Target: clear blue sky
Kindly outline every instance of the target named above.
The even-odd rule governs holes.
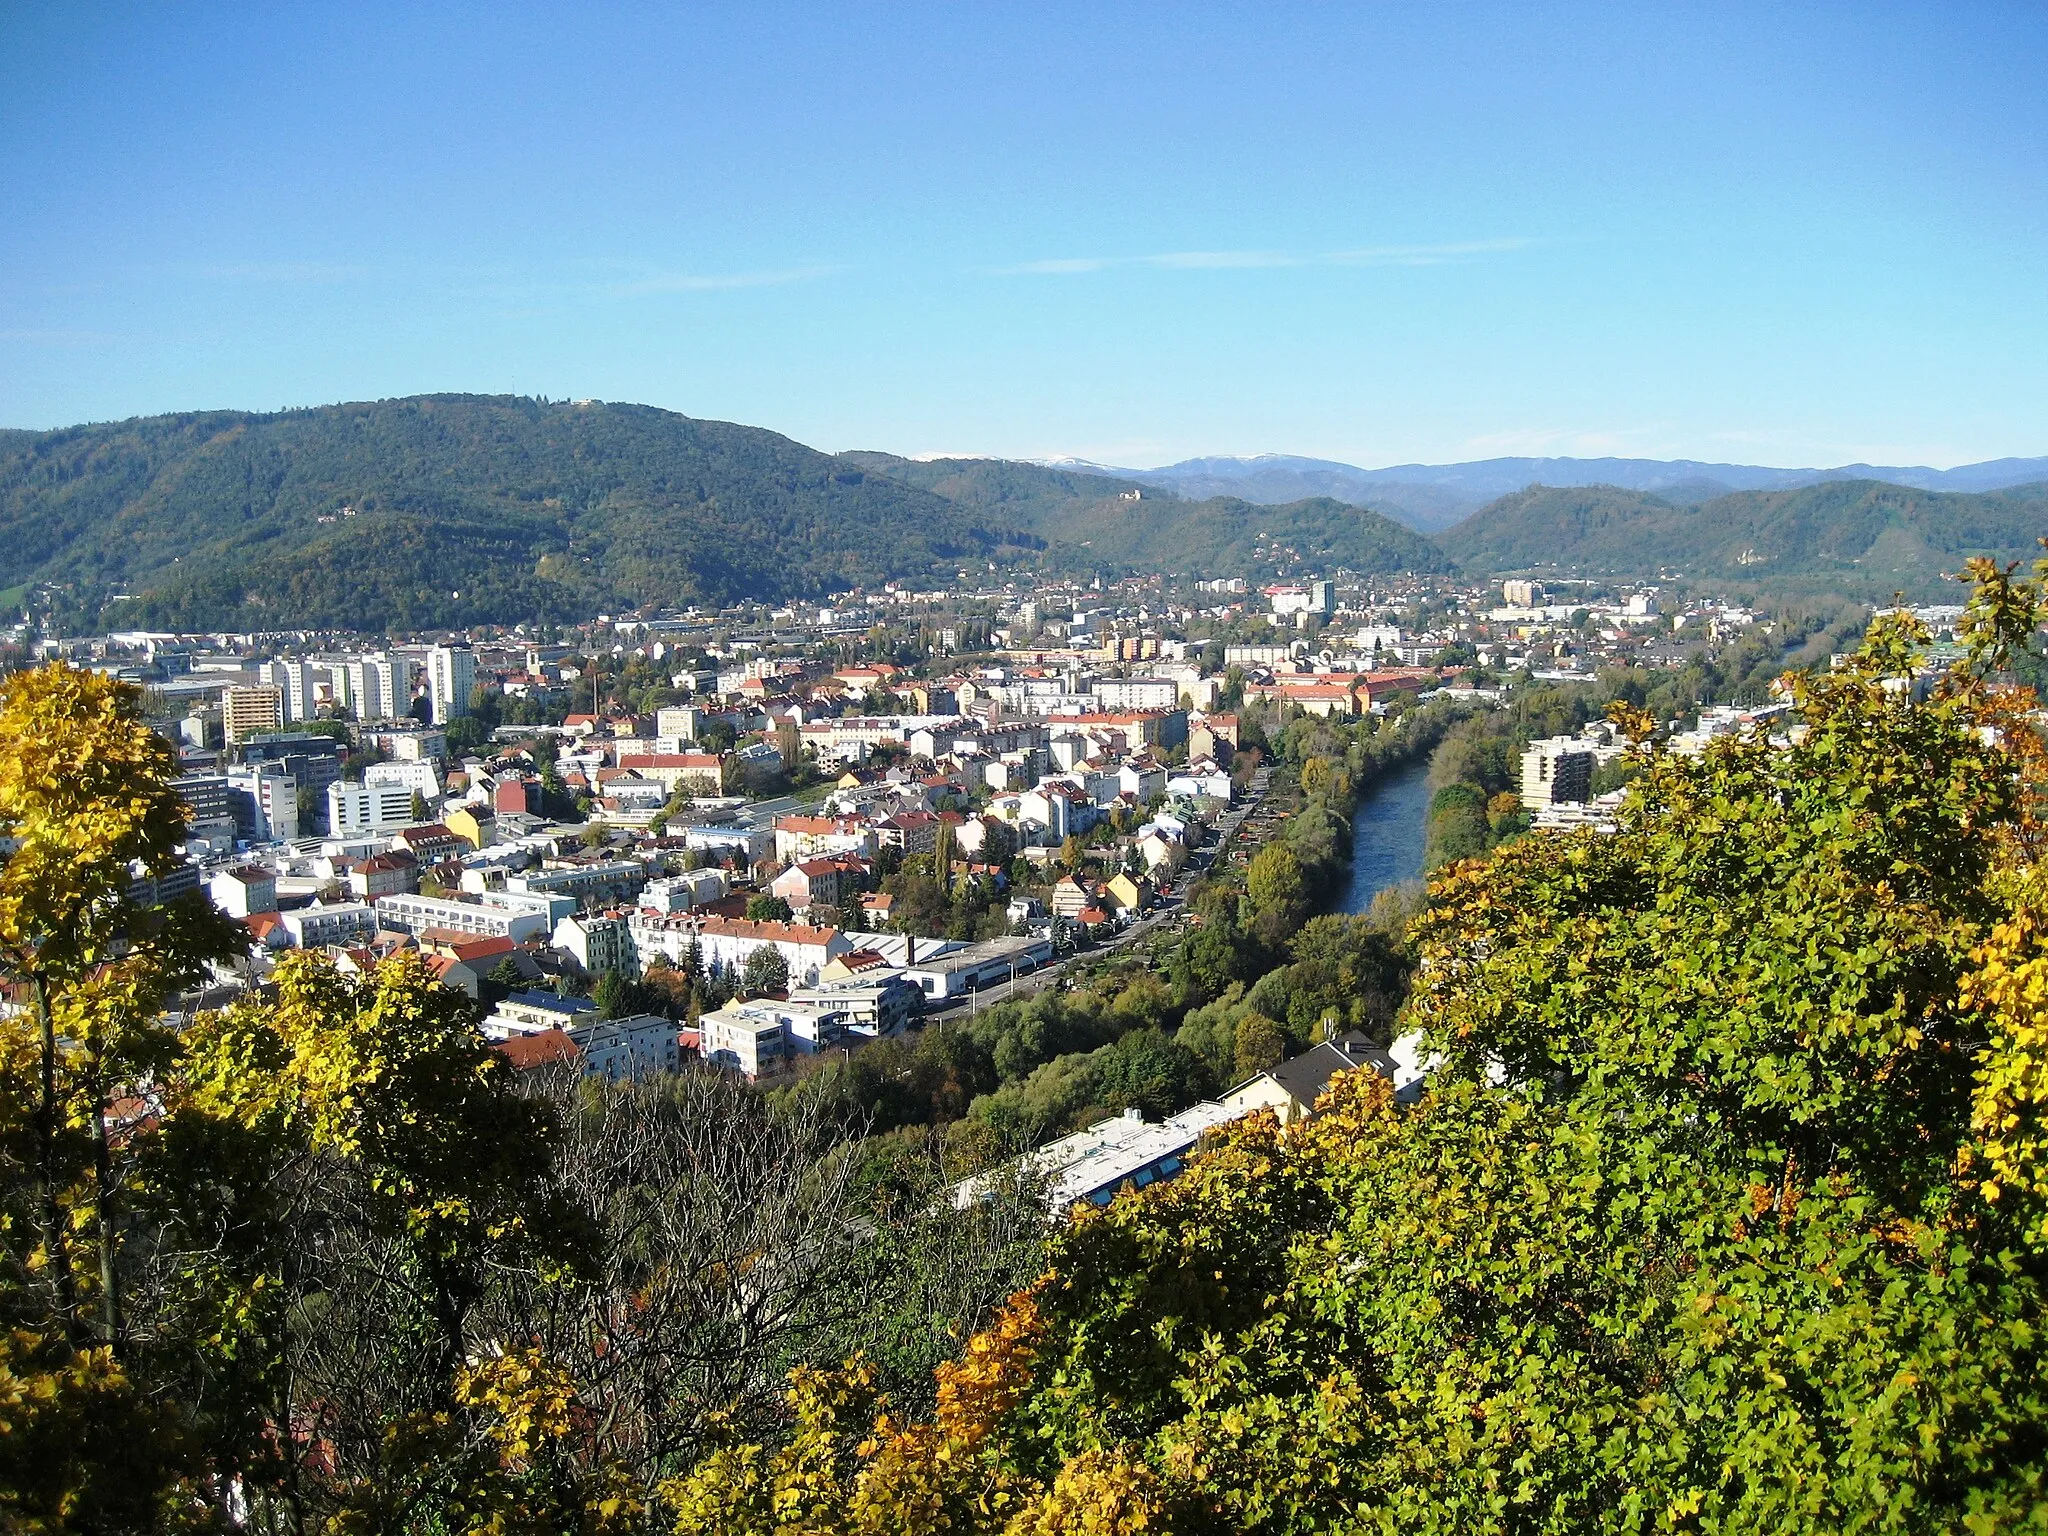
[[[769,426],[826,449],[1064,455],[1147,466],[1202,452],[1295,452],[1376,464],[1522,453],[1620,453],[1784,464],[1959,461],[2048,451],[2048,9],[2040,5],[1015,5],[107,6],[0,1],[0,425],[43,426],[195,407],[263,408],[444,390],[596,396]]]

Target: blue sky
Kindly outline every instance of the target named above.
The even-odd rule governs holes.
[[[1372,465],[1521,453],[1616,453],[1786,464],[1954,462],[2048,451],[2048,15],[2041,5],[1209,5],[83,6],[0,2],[0,424],[36,427],[194,407],[274,407],[447,389],[632,400],[771,427],[823,448],[1061,456],[1143,466],[1201,453],[1298,452]]]

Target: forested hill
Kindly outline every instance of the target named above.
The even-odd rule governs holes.
[[[1346,568],[1369,571],[1448,569],[1437,546],[1373,513],[1324,499],[1271,508],[1225,498],[1194,502],[1109,477],[997,460],[912,461],[881,453],[826,455],[769,431],[633,405],[442,394],[274,413],[201,412],[42,432],[0,432],[0,612],[15,611],[36,591],[58,622],[165,628],[412,628],[569,618],[649,604],[795,598],[897,578],[950,580],[968,562],[1063,570],[1177,570],[1262,577]]]
[[[1926,491],[1873,481],[1827,482],[1792,490],[1739,492],[1691,506],[1612,486],[1561,488],[1537,486],[1502,498],[1435,538],[1461,567],[1477,573],[1516,571],[1652,577],[1667,569],[1691,577],[1750,581],[1786,590],[1828,590],[1877,600],[1899,591],[1921,598],[1954,589],[1942,579],[1971,554],[1987,554],[2008,561],[2038,555],[2037,539],[2048,532],[2048,483],[1977,494]]]
[[[1108,567],[1264,578],[1342,569],[1364,572],[1448,571],[1452,562],[1428,539],[1376,512],[1329,497],[1310,497],[1275,506],[1222,495],[1193,501],[1164,488],[1083,471],[996,459],[907,460],[880,453],[843,454],[841,459],[954,499],[978,520],[1044,539],[1054,568]]]
[[[129,623],[164,627],[421,626],[584,616],[605,607],[756,596],[785,597],[943,570],[1006,553],[1005,535],[950,500],[844,463],[772,432],[632,405],[550,403],[526,398],[440,395],[264,414],[195,413],[0,437],[0,584],[11,607],[31,582],[66,584],[75,610],[89,614],[112,591],[132,594],[106,611]]]

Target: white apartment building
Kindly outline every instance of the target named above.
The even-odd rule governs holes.
[[[639,966],[630,931],[624,918],[584,915],[565,919],[556,925],[550,940],[552,947],[572,956],[584,971],[594,976],[613,970],[626,975],[638,974]]]
[[[375,905],[381,927],[406,933],[440,929],[474,936],[508,938],[516,943],[549,936],[561,920],[574,914],[576,905],[572,898],[540,894],[489,892],[470,900],[401,894],[379,898]]]
[[[337,781],[327,787],[329,832],[335,836],[351,836],[405,826],[414,820],[412,813],[413,790],[402,782],[368,782]]]
[[[695,741],[702,727],[703,712],[695,706],[669,706],[658,709],[656,717],[657,737]]]
[[[299,948],[314,948],[346,944],[375,937],[379,926],[376,911],[368,903],[339,903],[298,909],[280,914],[280,921]]]
[[[769,945],[780,951],[788,969],[791,985],[815,985],[822,969],[833,957],[850,952],[853,946],[842,931],[795,923],[761,922],[713,917],[668,916],[638,911],[627,918],[632,941],[643,967],[657,954],[665,955],[672,964],[683,964],[694,943],[703,967],[737,972],[743,969],[751,953]]]
[[[1093,690],[1098,706],[1107,709],[1140,710],[1171,709],[1178,705],[1182,689],[1178,682],[1169,678],[1148,677],[1123,679],[1102,678],[1096,681]]]
[[[263,684],[279,689],[283,718],[289,721],[302,721],[316,718],[318,709],[316,670],[311,660],[301,659],[266,662],[259,671]]]
[[[467,646],[435,646],[429,650],[427,658],[428,683],[432,704],[434,723],[442,725],[468,714],[470,693],[475,677],[475,655]]]
[[[443,791],[437,763],[430,759],[415,761],[393,761],[369,765],[365,770],[363,783],[372,786],[396,785],[420,794],[430,801],[438,799]]]
[[[280,763],[259,763],[230,769],[226,776],[229,788],[246,792],[254,803],[255,815],[252,836],[255,841],[288,841],[298,837],[297,784]]]
[[[338,701],[350,707],[358,721],[366,722],[403,717],[409,709],[414,685],[414,664],[410,658],[379,653],[352,659],[333,671]]]
[[[1522,754],[1520,769],[1520,799],[1523,809],[1533,813],[1555,804],[1589,802],[1596,757],[1590,742],[1574,737],[1558,737],[1531,743]]]
[[[678,1027],[673,1021],[657,1015],[643,1014],[615,1019],[602,1019],[581,1023],[568,1032],[582,1058],[586,1075],[601,1076],[612,1082],[640,1079],[681,1068],[681,1048]]]
[[[632,900],[648,884],[649,866],[636,860],[616,860],[525,871],[506,875],[504,884],[507,891],[566,895],[579,902]]]

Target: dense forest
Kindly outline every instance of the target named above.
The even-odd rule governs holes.
[[[1534,488],[1505,497],[1430,539],[1364,507],[1321,496],[1274,505],[1217,495],[1201,500],[1110,476],[1000,460],[909,460],[876,451],[827,456],[771,432],[631,405],[446,394],[276,413],[202,412],[40,432],[0,432],[0,606],[37,606],[58,623],[198,627],[406,629],[485,622],[562,621],[640,605],[797,598],[898,577],[948,579],[965,563],[1069,573],[1166,571],[1263,579],[1345,569],[1361,573],[1542,570],[1653,577],[1662,569],[1785,590],[1929,595],[1968,553],[2022,558],[2048,519],[2048,487],[1956,495],[1859,480],[1720,496],[1696,505],[1612,487]]]
[[[1945,579],[1975,554],[2007,561],[2030,558],[2048,525],[2048,484],[1972,494],[1926,491],[1873,481],[1842,480],[1783,491],[1746,491],[1691,504],[1612,486],[1561,488],[1537,486],[1502,498],[1435,537],[1466,570],[1574,573],[1652,578],[1669,569],[1692,579],[1717,579],[1788,591],[1833,592],[1880,601],[1897,592],[1928,599],[1949,588]]]
[[[924,464],[879,454],[827,456],[768,431],[630,405],[445,394],[275,413],[201,412],[41,432],[0,432],[0,599],[14,608],[36,600],[60,621],[180,628],[413,627],[583,619],[605,609],[802,597],[897,578],[951,580],[963,564],[1084,570],[1187,569],[1248,576],[1341,565],[1366,571],[1449,569],[1437,547],[1374,514],[1327,501],[1271,509],[1237,501],[1183,502],[1154,491],[1142,503],[1117,500],[1125,482],[988,460]]]
[[[1165,489],[1083,472],[1002,460],[906,460],[883,454],[863,453],[841,457],[955,500],[983,521],[1028,532],[1047,542],[1054,568],[1160,571],[1257,578],[1340,568],[1369,573],[1450,571],[1451,563],[1431,541],[1377,512],[1322,495],[1275,504],[1225,496],[1191,500]]]
[[[164,626],[399,626],[580,618],[609,607],[803,595],[898,576],[922,576],[1006,553],[1005,538],[954,503],[843,463],[770,432],[635,406],[476,396],[430,396],[260,415],[217,411],[0,437],[0,577],[15,602],[33,582],[67,587],[74,611],[89,612],[115,592],[130,594],[108,611],[130,622]]]

